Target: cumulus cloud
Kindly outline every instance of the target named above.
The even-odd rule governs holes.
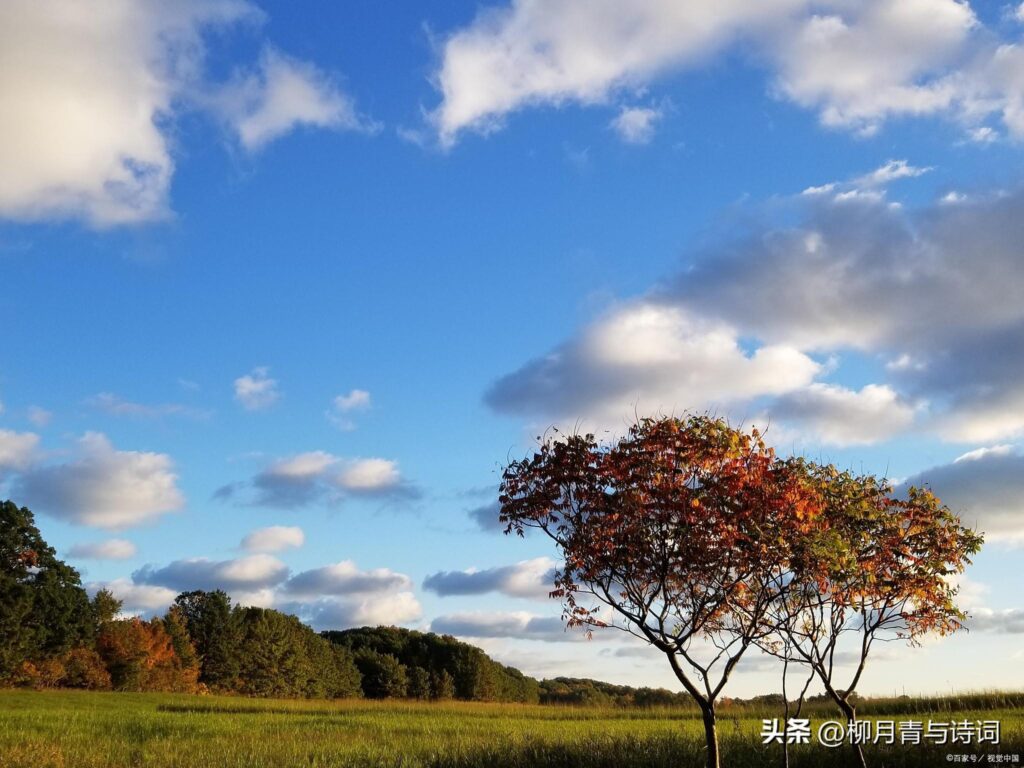
[[[858,391],[828,384],[814,383],[805,388],[779,398],[771,408],[771,421],[780,420],[784,431],[795,430],[799,435],[821,443],[844,446],[868,444],[885,440],[903,432],[913,423],[915,408],[901,398],[897,392],[887,385],[867,385]]]
[[[218,94],[219,108],[245,148],[254,151],[299,126],[372,131],[375,126],[357,113],[351,100],[329,76],[311,64],[294,59],[268,46],[263,52],[257,70],[239,77]]]
[[[443,40],[441,64],[434,78],[442,100],[431,117],[442,143],[450,146],[467,129],[485,133],[497,129],[507,115],[527,107],[606,104],[617,94],[646,86],[665,73],[697,68],[740,47],[766,70],[769,90],[776,96],[817,112],[824,125],[870,135],[891,117],[941,115],[961,122],[969,134],[992,129],[984,123],[992,117],[1002,120],[1010,133],[1024,136],[1024,49],[1015,41],[1000,40],[997,30],[984,28],[968,3],[957,0],[866,0],[856,3],[845,0],[736,0],[702,5],[674,3],[669,0],[639,0],[624,6],[605,0],[558,0],[542,3],[532,0],[512,0],[508,5],[481,11],[473,21]]]
[[[241,548],[249,552],[262,553],[276,552],[291,548],[298,548],[303,546],[305,539],[303,530],[295,526],[269,526],[252,531],[244,537],[241,543]]]
[[[405,624],[419,620],[422,616],[422,608],[412,592],[398,592],[393,594],[353,599],[324,599],[298,607],[298,613],[317,630],[341,629],[362,626],[388,626]]]
[[[398,625],[418,620],[422,614],[422,609],[412,590],[412,581],[407,575],[385,568],[362,570],[350,559],[338,563],[311,569],[296,574],[277,589],[277,604],[281,609],[295,613],[318,629],[337,629],[366,625]]]
[[[254,368],[250,373],[235,379],[234,384],[235,399],[247,410],[254,411],[268,408],[278,401],[280,397],[277,380],[269,377],[269,368],[262,366]]]
[[[108,0],[100,6],[84,6],[71,0],[12,0],[0,6],[0,112],[19,116],[0,125],[0,216],[17,219],[80,218],[99,228],[148,221],[169,216],[168,194],[175,168],[173,124],[185,109],[211,112],[227,120],[244,147],[254,149],[302,124],[326,128],[363,128],[365,123],[330,77],[268,47],[254,71],[225,85],[211,82],[203,66],[209,44],[225,40],[223,33],[244,23],[254,30],[265,16],[246,0],[184,0],[172,3]]]
[[[623,107],[610,124],[612,128],[624,142],[632,144],[646,144],[653,138],[656,123],[662,116],[660,111],[650,107]]]
[[[27,469],[36,461],[40,454],[39,449],[40,439],[38,435],[29,432],[21,433],[10,430],[0,429],[0,479],[6,473]]]
[[[929,114],[951,107],[956,96],[955,84],[946,77],[978,23],[969,5],[955,0],[917,0],[897,4],[882,0],[868,0],[855,4],[839,2],[825,3],[822,12],[811,11],[768,41],[768,53],[777,72],[775,85],[779,92],[796,103],[819,110],[824,125],[850,127],[865,133],[873,132],[886,117],[902,114]]]
[[[511,597],[546,599],[552,588],[556,564],[551,558],[541,557],[506,566],[494,567],[480,570],[472,569],[461,571],[441,571],[428,576],[424,581],[423,588],[441,596],[476,595],[494,592]]]
[[[159,125],[173,111],[176,99],[196,83],[202,55],[202,30],[251,18],[253,7],[233,0],[165,5],[116,0],[91,8],[68,0],[48,3],[16,0],[3,4],[0,21],[0,110],[19,119],[5,120],[0,130],[0,215],[23,219],[78,215],[100,226],[154,219],[166,213],[166,196],[174,166],[168,141]]]
[[[524,612],[463,612],[437,617],[431,622],[430,629],[434,633],[470,638],[506,638],[529,639],[548,641],[571,641],[586,638],[583,632],[568,630],[559,617],[539,616]]]
[[[619,88],[643,82],[669,68],[694,64],[752,26],[772,21],[803,4],[800,0],[724,0],[713,5],[682,4],[668,0],[637,0],[626,5],[608,0],[513,0],[510,6],[481,11],[470,25],[453,33],[444,42],[440,69],[435,78],[443,100],[431,117],[444,144],[452,144],[461,130],[489,131],[495,129],[506,114],[533,104],[603,103]]]
[[[418,495],[418,491],[403,479],[395,461],[377,458],[343,458],[321,451],[311,451],[278,460],[257,474],[251,484],[257,492],[255,504],[286,508],[302,506],[323,498],[334,502],[346,495],[399,498],[410,498]]]
[[[234,559],[215,561],[205,558],[191,558],[174,561],[163,567],[145,566],[132,574],[132,579],[135,584],[166,587],[177,592],[196,590],[212,590],[219,589],[229,592],[254,592],[278,585],[286,580],[290,571],[283,562],[267,554],[253,554]]]
[[[103,434],[89,432],[78,441],[80,458],[68,463],[33,467],[23,472],[15,481],[14,494],[36,509],[67,522],[117,530],[155,521],[165,514],[180,509],[184,504],[184,498],[177,486],[177,477],[170,457],[159,453],[116,450]]]
[[[122,612],[128,614],[156,614],[164,612],[173,602],[178,593],[174,590],[165,587],[134,583],[127,579],[117,579],[110,581],[93,582],[87,585],[87,591],[92,595],[102,589],[108,590],[118,599],[122,601]]]
[[[642,301],[618,308],[585,329],[582,335],[497,381],[485,395],[486,402],[501,412],[529,414],[570,421],[585,416],[603,425],[621,425],[622,419],[636,407],[643,411],[679,411],[725,405],[765,395],[780,395],[809,385],[821,366],[807,355],[786,344],[764,345],[748,353],[741,345],[738,332],[727,324],[702,318],[681,307]]]
[[[927,486],[968,525],[975,526],[986,535],[986,540],[1014,544],[1024,544],[1024,454],[1012,446],[1002,445],[967,452],[951,463],[930,468],[906,480],[904,486]]]
[[[299,597],[340,596],[357,595],[374,595],[399,590],[410,590],[412,583],[408,576],[385,568],[380,568],[361,572],[353,561],[348,560],[333,564],[301,572],[289,579],[282,587],[283,592]]]
[[[72,558],[100,560],[126,560],[135,557],[137,553],[137,546],[129,540],[115,538],[103,541],[77,544],[68,549],[68,556]]]
[[[904,427],[933,432],[951,441],[992,442],[1024,434],[1024,360],[1019,339],[1024,338],[1024,265],[1019,244],[1024,241],[1024,191],[975,196],[954,206],[939,204],[912,209],[895,208],[871,197],[838,201],[833,194],[801,195],[789,201],[793,215],[784,226],[749,225],[693,256],[685,269],[644,296],[615,309],[560,346],[497,381],[486,395],[486,402],[498,411],[569,424],[579,415],[618,426],[637,409],[642,414],[706,408],[730,412],[736,418],[774,408],[816,427],[822,439],[845,443],[882,439]],[[843,355],[892,361],[880,379],[854,392],[831,389],[817,380],[827,369],[811,355],[836,357],[841,370]],[[867,419],[861,424],[837,424],[842,418]]]

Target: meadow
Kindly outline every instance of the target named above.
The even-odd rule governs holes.
[[[268,700],[192,695],[0,690],[0,768],[121,768],[125,766],[259,768],[346,766],[420,768],[610,768],[614,766],[686,767],[703,765],[703,739],[700,721],[693,710],[682,708],[653,710],[448,702],[444,703]],[[904,699],[870,703],[868,717],[885,717],[889,709],[894,719],[1001,720],[1002,745],[869,746],[866,750],[870,766],[933,766],[950,762],[1010,763],[1013,755],[1024,761],[1024,715],[1019,695],[966,697],[962,699]],[[760,744],[761,717],[779,717],[771,708],[727,707],[720,717],[723,766],[782,766],[782,747]],[[792,767],[849,765],[848,747],[829,749],[815,743],[792,748]],[[829,708],[814,705],[808,713],[814,723],[835,717]]]

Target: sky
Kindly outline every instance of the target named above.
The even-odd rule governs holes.
[[[898,487],[927,484],[987,541],[959,587],[970,631],[913,649],[888,644],[871,663],[860,689],[878,694],[1024,686],[1024,653],[1024,300],[1024,5],[943,0],[719,0],[713,3],[590,0],[309,4],[231,0],[135,1],[9,0],[0,7],[0,496],[32,508],[45,538],[80,571],[89,589],[110,588],[133,614],[161,613],[180,590],[223,588],[239,603],[289,610],[319,629],[384,623],[453,634],[536,676],[570,675],[678,689],[660,654],[609,631],[589,639],[562,629],[559,604],[545,596],[557,553],[542,536],[504,537],[495,520],[501,466],[527,454],[550,426],[621,436],[635,416],[711,411],[741,426],[762,425],[775,448],[890,478]],[[735,696],[778,690],[778,667],[752,655],[726,691]]]

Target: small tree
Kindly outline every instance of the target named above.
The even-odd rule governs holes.
[[[948,578],[962,572],[983,543],[980,535],[960,525],[960,520],[929,491],[910,487],[905,498],[895,498],[891,485],[870,475],[861,476],[796,460],[790,464],[803,473],[817,490],[824,508],[813,529],[799,540],[786,586],[771,607],[768,618],[777,628],[776,638],[764,646],[786,661],[806,665],[850,723],[856,722],[855,692],[875,642],[902,639],[913,645],[929,632],[944,635],[961,629],[964,614],[954,603],[956,588]],[[853,670],[842,680],[837,658],[847,647],[847,638],[854,658]],[[860,766],[867,765],[859,743],[852,743]]]
[[[573,435],[543,441],[535,455],[507,466],[501,486],[501,518],[510,533],[537,527],[556,542],[565,564],[556,574],[552,596],[563,599],[563,615],[569,626],[614,627],[637,636],[664,653],[677,679],[700,707],[705,730],[708,767],[719,766],[715,703],[745,651],[765,633],[763,617],[780,587],[777,576],[789,558],[788,542],[795,540],[817,512],[813,496],[800,475],[775,457],[756,432],[744,433],[715,418],[696,417],[640,420],[618,443],[599,445],[593,435]]]

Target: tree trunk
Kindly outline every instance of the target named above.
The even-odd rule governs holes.
[[[719,768],[720,764],[719,759],[719,749],[715,711],[714,712],[713,704],[706,707],[702,707],[702,714],[706,740],[707,755],[706,760],[706,768]]]
[[[840,708],[850,723],[856,722],[856,718],[855,707],[843,698],[839,698],[837,702]],[[862,768],[867,768],[867,764],[863,752],[862,746],[858,743],[853,742],[852,745],[858,765]]]

